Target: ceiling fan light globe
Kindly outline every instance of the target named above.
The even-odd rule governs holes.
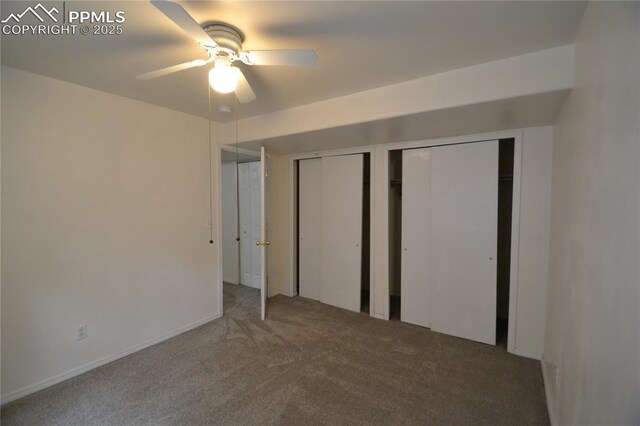
[[[236,67],[220,64],[219,64],[210,70],[209,75],[209,82],[212,89],[219,93],[229,93],[235,91],[237,87],[240,76],[240,70]]]

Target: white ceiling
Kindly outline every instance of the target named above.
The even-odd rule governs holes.
[[[184,8],[201,24],[217,21],[231,23],[245,33],[244,49],[314,48],[320,57],[315,68],[243,67],[258,97],[253,103],[240,105],[240,117],[262,114],[395,83],[466,66],[572,43],[585,6],[582,2],[367,2],[360,1],[248,2],[227,1],[220,2],[180,1]],[[1,36],[2,64],[200,116],[207,116],[207,68],[194,69],[150,81],[139,81],[133,77],[140,73],[205,56],[196,43],[146,1],[113,2],[67,2],[67,9],[126,11],[123,36]],[[3,2],[1,13],[4,19],[10,12],[23,10],[25,2]],[[216,103],[233,103],[229,98],[215,99]]]

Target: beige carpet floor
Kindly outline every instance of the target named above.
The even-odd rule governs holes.
[[[253,289],[225,284],[224,293],[225,316],[189,332],[2,407],[2,425],[140,425],[277,424],[386,425],[465,424],[549,424],[539,362],[508,354],[502,346],[494,347],[448,336],[396,321],[386,322],[300,298],[275,297],[269,300],[267,321],[259,320],[259,292]]]

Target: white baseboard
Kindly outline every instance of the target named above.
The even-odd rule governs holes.
[[[24,387],[4,395],[2,395],[0,404],[3,405],[61,382],[124,357],[158,343],[171,338],[207,323],[221,317],[221,312],[189,324],[171,332],[153,339],[131,347],[120,353],[104,357],[38,382]]]
[[[541,361],[541,355],[539,354],[533,354],[525,352],[516,348],[513,353],[516,355],[532,359],[536,360]]]
[[[555,402],[552,395],[550,384],[554,382],[550,376],[549,378],[549,372],[547,371],[547,367],[543,359],[541,365],[544,387],[547,405],[550,420],[550,424],[553,426],[559,425],[558,424],[556,416],[556,411]]]

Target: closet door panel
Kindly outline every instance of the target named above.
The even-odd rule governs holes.
[[[496,310],[496,284],[498,165],[498,141],[484,142],[431,148],[431,225],[430,236],[431,260],[431,326],[433,330],[489,344],[495,344]]]
[[[426,327],[430,327],[429,271],[430,250],[429,246],[430,236],[430,182],[431,152],[430,148],[403,150],[402,175],[402,217],[401,240],[402,247],[401,260],[401,321]]]
[[[321,245],[321,284],[320,299],[323,303],[358,312],[360,311],[361,287],[362,206],[363,200],[363,154],[348,155],[322,158],[321,214],[322,218]]]
[[[322,159],[315,159],[299,160],[299,216],[298,220],[299,232],[298,239],[299,261],[299,294],[303,297],[315,300],[320,300],[320,291],[321,245],[320,241],[321,235],[321,195]]]

